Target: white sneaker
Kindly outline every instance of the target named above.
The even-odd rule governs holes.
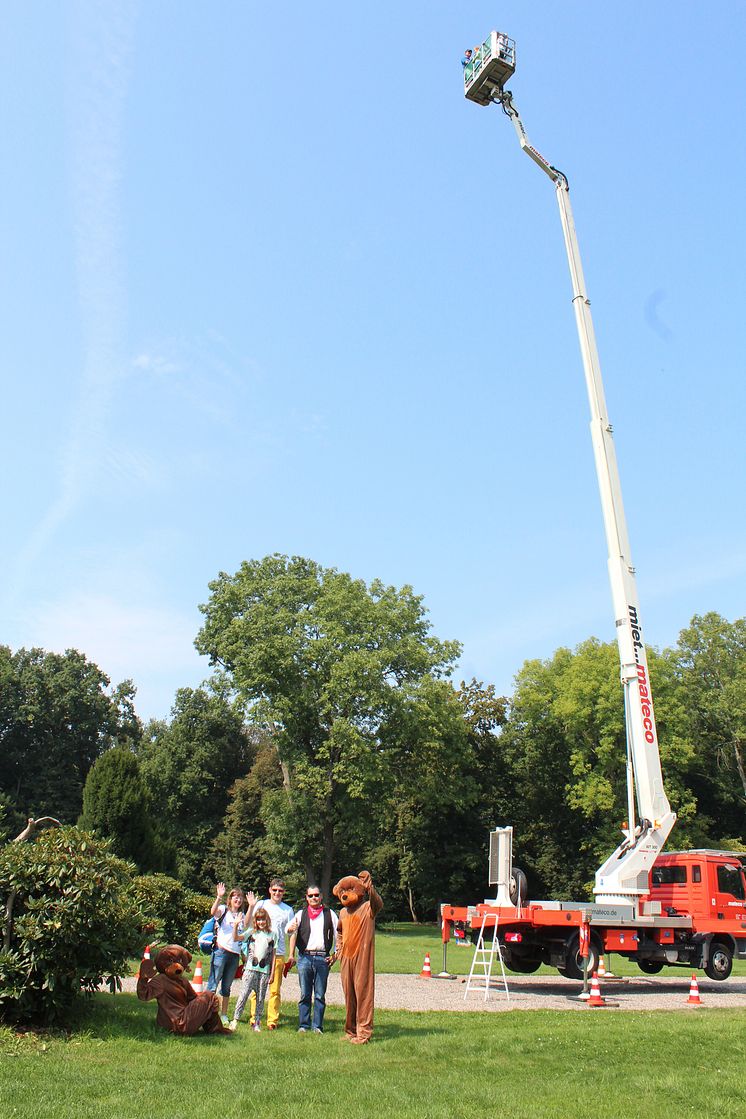
[[[260,1032],[261,1030],[260,1024],[257,1022],[255,1022],[252,1027],[253,1032]]]
[[[237,1019],[233,1019],[228,1023],[228,1027],[232,1032],[236,1031],[239,1023]]]

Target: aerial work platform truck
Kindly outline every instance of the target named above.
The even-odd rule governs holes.
[[[473,906],[441,906],[444,947],[454,929],[495,933],[506,965],[518,973],[533,973],[545,962],[573,980],[596,968],[600,954],[614,952],[636,961],[644,973],[654,974],[667,965],[702,968],[711,979],[724,980],[731,974],[733,958],[746,959],[746,857],[729,851],[705,850],[662,853],[676,819],[664,790],[654,710],[636,586],[611,425],[608,416],[588,296],[586,290],[566,176],[531,145],[511,92],[505,88],[516,69],[516,44],[505,34],[492,31],[463,67],[465,98],[483,106],[498,104],[513,125],[521,148],[554,184],[571,275],[573,303],[591,413],[591,433],[607,543],[609,572],[620,660],[627,740],[627,815],[620,844],[595,874],[594,902],[528,901],[526,876],[512,866],[512,828],[497,828],[490,836],[490,884],[497,885],[496,898]]]

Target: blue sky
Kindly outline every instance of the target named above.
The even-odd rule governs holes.
[[[16,5],[5,11],[0,76],[5,163],[2,235],[4,514],[0,640],[12,647],[80,648],[115,680],[134,678],[141,716],[167,716],[177,686],[198,684],[210,671],[191,647],[212,577],[272,552],[304,555],[362,578],[411,585],[424,597],[436,633],[465,645],[458,677],[475,675],[508,693],[523,661],[594,636],[615,637],[604,541],[569,280],[553,186],[525,156],[500,109],[476,107],[462,98],[460,55],[496,25],[517,40],[518,69],[511,85],[532,142],[568,175],[619,460],[647,640],[658,647],[672,644],[695,612],[744,615],[745,268],[743,74],[744,5],[549,3],[380,3],[376,5],[118,0],[72,0],[62,5]]]

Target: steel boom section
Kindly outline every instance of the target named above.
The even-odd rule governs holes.
[[[598,901],[608,904],[625,904],[648,892],[649,872],[676,821],[663,787],[658,740],[636,587],[611,424],[608,418],[596,342],[566,178],[531,145],[510,93],[504,90],[497,100],[511,119],[523,150],[554,181],[572,282],[574,308],[591,414],[591,434],[607,541],[609,574],[614,608],[624,696],[628,763],[628,819],[623,842],[597,871],[594,892]],[[633,789],[639,815],[635,823]]]

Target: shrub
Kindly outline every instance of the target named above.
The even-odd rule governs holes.
[[[134,894],[145,916],[148,934],[153,942],[181,944],[193,954],[197,954],[197,939],[200,929],[209,915],[214,898],[193,891],[175,879],[163,874],[139,875],[133,881]]]
[[[63,1020],[76,1000],[95,991],[105,980],[114,990],[130,956],[139,952],[143,941],[143,917],[132,889],[133,866],[114,856],[109,843],[73,827],[65,827],[44,832],[31,842],[9,843],[0,849],[0,899],[7,904],[3,933],[9,941],[7,950],[0,951],[0,1016],[17,1020],[53,1022]]]

